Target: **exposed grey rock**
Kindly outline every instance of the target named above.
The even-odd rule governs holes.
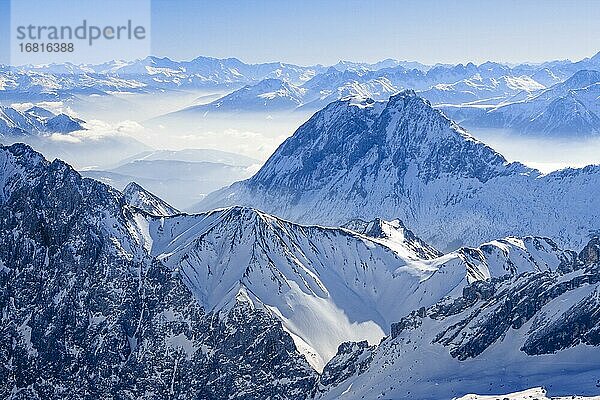
[[[316,374],[297,352],[291,338],[271,316],[241,301],[222,313],[205,313],[183,283],[180,276],[149,256],[128,232],[130,212],[121,193],[96,181],[85,179],[61,161],[48,162],[24,144],[0,148],[0,289],[0,397],[16,399],[88,399],[92,398],[135,399],[228,399],[300,399],[306,397],[314,385]]]

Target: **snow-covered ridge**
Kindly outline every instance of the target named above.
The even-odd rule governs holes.
[[[361,348],[346,345],[326,368],[329,377],[336,377],[320,385],[321,398],[334,399],[359,399],[375,392],[386,398],[406,398],[437,399],[463,396],[466,392],[488,394],[517,391],[537,385],[543,385],[553,397],[576,393],[588,395],[598,394],[597,382],[599,351],[598,329],[600,322],[597,311],[600,286],[600,243],[596,237],[576,257],[573,253],[554,270],[525,273],[477,282],[463,289],[462,296],[444,299],[433,306],[416,310],[392,326],[392,335],[384,340],[378,348]],[[362,353],[366,364],[348,374],[339,374],[337,369],[346,367],[343,361]]]
[[[56,115],[50,111],[36,106],[24,111],[21,111],[11,107],[0,106],[0,137],[22,137],[36,135],[48,135],[54,133],[59,133],[64,134],[84,129],[82,125],[84,121],[69,116],[65,114],[60,114]]]
[[[386,334],[392,321],[416,308],[436,302],[443,297],[457,292],[469,282],[494,276],[555,268],[568,256],[549,240],[541,238],[509,239],[491,243],[479,249],[464,249],[443,256],[397,222],[375,221],[385,230],[378,235],[375,228],[358,233],[347,229],[297,225],[250,208],[233,207],[196,215],[183,215],[166,218],[136,218],[136,234],[152,255],[182,274],[185,281],[202,305],[209,310],[227,309],[240,296],[274,314],[295,340],[297,347],[318,371],[332,357],[340,343],[351,340],[367,340],[374,345]],[[353,229],[359,228],[355,221]]]
[[[412,91],[406,91],[392,97],[386,102],[374,102],[376,107],[353,107],[350,101],[334,102],[316,114],[283,143],[265,164],[251,179],[231,185],[206,197],[198,206],[199,210],[234,204],[248,205],[298,222],[339,225],[356,218],[367,220],[378,218],[392,220],[398,218],[427,242],[442,250],[457,248],[464,245],[473,246],[501,237],[533,234],[552,237],[562,247],[575,248],[582,246],[592,232],[600,228],[600,220],[595,210],[600,208],[600,199],[592,195],[600,184],[600,167],[564,170],[546,175],[517,163],[508,163],[502,155],[474,138]]]
[[[151,215],[164,216],[175,215],[181,212],[161,199],[144,189],[138,184],[134,182],[130,182],[124,189],[123,193],[126,203]]]

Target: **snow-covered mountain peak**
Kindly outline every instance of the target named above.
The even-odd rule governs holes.
[[[572,90],[583,89],[600,81],[600,71],[592,70],[579,70],[563,82],[558,83],[543,91],[538,95],[530,100],[533,102],[547,101],[547,102],[566,95]]]
[[[406,90],[390,97],[388,102],[373,102],[374,107],[362,113],[354,111],[346,106],[354,104],[350,101],[337,102],[325,108],[322,115],[317,114],[316,123],[327,121],[318,128],[327,131],[314,143],[329,142],[326,147],[333,153],[326,158],[349,157],[349,162],[365,162],[376,154],[380,162],[393,162],[397,167],[409,169],[411,163],[418,172],[433,177],[434,172],[453,173],[475,177],[481,180],[485,180],[494,175],[503,173],[507,162],[504,157],[473,137],[412,90]],[[340,125],[354,126],[342,139],[352,143],[345,146],[353,147],[350,153],[353,157],[338,152],[340,148],[336,143],[340,140],[339,131],[344,129]],[[301,136],[309,132],[301,128],[288,141],[301,140]],[[513,168],[525,170],[522,166],[515,164]],[[298,148],[306,154],[310,149]],[[480,153],[476,158],[468,153]],[[360,117],[362,126],[357,121]]]
[[[412,115],[419,114],[424,116],[437,115],[441,114],[438,110],[434,109],[429,101],[421,97],[412,89],[407,89],[389,97],[386,108],[395,112],[407,115],[407,116]]]
[[[459,108],[444,107],[447,112],[462,120],[464,124],[475,127],[498,128],[510,128],[521,134],[565,137],[578,136],[590,136],[597,135],[600,130],[600,108],[597,100],[600,86],[600,72],[593,69],[583,69],[577,71],[562,83],[548,68],[540,70],[533,74],[533,78],[548,85],[548,89],[525,90],[512,97],[509,101],[501,102],[495,107],[487,110],[476,106]]]
[[[277,111],[290,110],[302,105],[302,98],[307,90],[290,82],[286,79],[272,78],[267,78],[257,83],[245,86],[208,104],[193,106],[183,110],[183,112],[195,112],[199,111],[204,112],[235,113],[244,112]]]
[[[390,104],[394,104],[401,100],[406,101],[409,99],[413,99],[420,98],[417,94],[415,90],[411,89],[405,89],[400,92],[396,95],[390,96],[389,102]],[[422,99],[422,100],[426,102],[426,100]]]
[[[12,107],[0,106],[0,136],[14,137],[21,136],[44,135],[55,133],[69,133],[75,131],[84,129],[82,125],[84,121],[69,116],[65,114],[56,115],[50,111],[40,107],[35,106],[25,111],[21,111]]]
[[[372,108],[376,113],[380,113],[384,108],[385,102],[380,101],[376,101],[370,97],[363,95],[359,93],[352,93],[345,96],[341,97],[339,101],[343,104],[360,108]]]
[[[387,131],[389,132],[394,130],[399,131],[406,136],[410,136],[416,140],[423,141],[424,137],[416,136],[416,134],[422,134],[426,133],[438,135],[448,131],[448,127],[464,136],[473,138],[448,118],[440,111],[432,107],[431,103],[427,100],[417,95],[414,90],[408,89],[390,97],[388,102],[384,111],[384,123],[388,124]],[[441,138],[438,136],[434,136],[430,138],[434,140]]]
[[[285,80],[281,79],[273,78],[266,78],[255,85],[251,85],[256,89],[262,89],[271,90],[286,89],[291,87],[291,84]]]
[[[405,91],[390,98],[389,102],[375,102],[373,107],[355,107],[348,101],[336,101],[318,112],[285,141],[253,177],[208,195],[196,209],[203,210],[235,204],[249,205],[297,222],[339,225],[356,218],[367,220],[400,218],[419,236],[440,249],[453,250],[465,245],[472,246],[500,237],[534,234],[548,236],[563,246],[580,247],[599,223],[592,206],[578,211],[572,207],[587,199],[595,204],[597,199],[589,196],[600,175],[594,171],[584,169],[546,175],[518,163],[510,163],[499,153],[473,137],[413,92]],[[522,226],[522,217],[514,209],[531,216],[529,227]],[[552,218],[540,218],[540,207],[544,208]]]
[[[38,171],[45,167],[49,164],[42,155],[36,152],[30,147],[21,143],[17,143],[10,146],[6,146],[0,145],[0,204],[9,197],[14,188],[17,186],[20,179],[32,179],[36,176]]]
[[[123,191],[123,193],[126,203],[132,206],[148,213],[152,215],[163,216],[175,215],[180,213],[180,211],[170,205],[163,200],[151,193],[135,182],[130,182]]]
[[[472,249],[479,257],[464,250],[444,255],[419,239],[399,221],[353,221],[344,228],[331,228],[294,224],[250,207],[233,206],[200,214],[135,218],[140,240],[152,255],[181,275],[200,303],[208,310],[228,310],[242,298],[254,307],[266,310],[279,319],[294,339],[298,349],[307,356],[313,366],[320,370],[342,342],[355,339],[366,340],[375,345],[388,330],[390,322],[417,307],[433,303],[466,285],[472,279],[486,279],[493,276],[536,270],[535,262],[547,259],[548,268],[557,268],[559,249],[540,249],[533,251],[516,239],[490,244],[490,249]]]
[[[56,116],[57,115],[48,110],[38,106],[32,106],[32,107],[26,110],[25,112],[29,114],[31,114],[41,119],[48,119]]]
[[[344,228],[363,234],[384,244],[391,248],[399,254],[407,258],[412,258],[416,260],[430,260],[444,255],[436,249],[419,238],[398,219],[389,221],[377,218],[369,222],[358,219],[352,220],[342,226]]]
[[[426,137],[420,137],[415,135],[425,133],[434,135],[427,137],[434,141],[441,140],[443,135],[447,134],[460,137],[484,146],[484,144],[476,139],[464,129],[457,124],[438,109],[433,107],[431,103],[426,99],[420,96],[414,90],[408,89],[390,97],[386,107],[386,112],[395,117],[390,121],[395,122],[399,125],[410,123],[409,129],[404,129],[403,132],[418,140],[424,140]],[[488,150],[500,155],[495,151],[488,147]]]

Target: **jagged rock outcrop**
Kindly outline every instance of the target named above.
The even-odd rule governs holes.
[[[192,399],[255,398],[297,399],[306,397],[315,382],[316,374],[296,350],[292,339],[271,316],[240,299],[228,311],[207,313],[195,299],[178,274],[150,256],[131,233],[132,212],[121,193],[96,181],[85,179],[61,161],[48,162],[24,144],[0,148],[0,307],[2,311],[0,329],[0,397],[13,399],[168,398]]]

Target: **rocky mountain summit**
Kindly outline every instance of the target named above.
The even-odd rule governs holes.
[[[202,399],[245,398],[305,398],[314,384],[316,374],[296,351],[292,340],[276,320],[240,298],[225,314],[205,312],[176,273],[148,255],[131,234],[132,212],[121,193],[93,180],[85,179],[61,161],[48,162],[24,144],[0,148],[0,307],[2,314],[0,341],[0,397],[13,399],[162,398]]]
[[[282,144],[254,176],[211,194],[200,202],[196,209],[203,210],[232,205],[251,206],[296,222],[324,224],[338,226],[352,219],[371,220],[377,218],[388,220],[400,219],[417,235],[440,250],[453,250],[462,246],[473,246],[502,237],[532,235],[553,237],[562,247],[580,248],[588,241],[591,233],[600,227],[600,221],[595,210],[600,207],[600,199],[592,194],[600,184],[600,166],[558,171],[546,175],[518,163],[510,163],[500,154],[475,138],[412,91],[405,91],[384,102],[351,100],[334,102],[313,116]]]

